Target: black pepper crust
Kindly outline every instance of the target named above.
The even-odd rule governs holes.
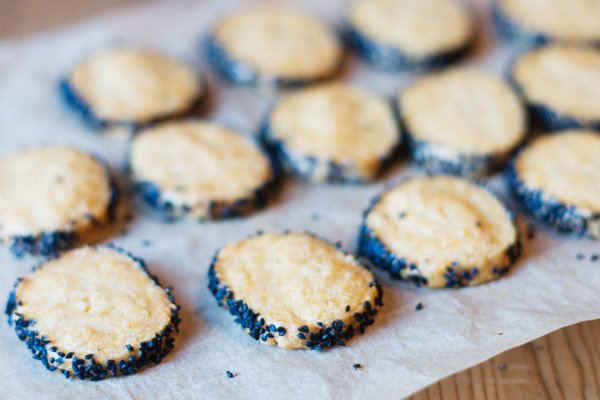
[[[340,319],[333,321],[329,326],[319,322],[299,327],[295,333],[285,326],[278,327],[261,317],[259,313],[254,312],[242,299],[236,299],[235,295],[226,284],[220,281],[215,270],[215,266],[218,261],[220,249],[214,256],[208,271],[208,288],[216,299],[219,306],[227,308],[230,314],[235,317],[234,322],[238,324],[254,339],[273,344],[277,343],[276,335],[281,336],[291,335],[303,341],[305,347],[311,350],[320,351],[326,348],[336,346],[345,346],[345,342],[350,339],[357,333],[364,334],[366,328],[374,323],[374,318],[379,308],[383,306],[383,292],[381,284],[375,279],[369,283],[369,287],[376,287],[377,293],[374,306],[367,299],[360,310],[351,310],[349,306],[340,311],[341,315],[352,312],[354,323],[347,325]],[[335,246],[342,253],[347,254],[339,244],[334,244],[310,232],[305,232],[316,239]],[[360,265],[369,270],[368,266],[356,258]],[[284,234],[291,233],[287,230]],[[260,231],[255,235],[261,235]]]
[[[59,230],[52,232],[44,232],[34,235],[16,235],[9,237],[7,241],[10,251],[15,257],[20,258],[27,254],[33,255],[50,256],[55,256],[61,251],[67,250],[76,246],[84,239],[79,232],[68,230]],[[90,215],[83,216],[91,224],[83,229],[93,228],[94,229],[105,227],[115,222],[116,218],[116,211],[121,195],[115,179],[111,174],[104,162],[96,158],[96,160],[104,166],[106,175],[109,183],[111,193],[109,203],[106,210],[107,220],[103,222]]]
[[[557,200],[546,194],[543,190],[539,190],[528,187],[520,178],[515,164],[520,152],[518,152],[509,164],[506,170],[505,177],[507,183],[513,195],[520,207],[536,220],[540,221],[562,233],[566,233],[581,237],[587,237],[591,239],[600,239],[600,213],[588,213],[584,214],[581,210],[574,206],[565,204]]]
[[[267,206],[271,198],[277,195],[283,182],[283,177],[279,162],[275,159],[271,153],[267,151],[262,151],[269,163],[271,174],[270,178],[252,192],[245,197],[232,201],[214,200],[209,202],[205,205],[207,212],[207,217],[198,221],[211,220],[219,220],[246,216]],[[146,202],[161,213],[167,221],[172,221],[184,218],[194,210],[188,205],[176,205],[162,197],[162,193],[159,187],[152,182],[135,180],[131,166],[130,160],[128,159],[126,168],[130,177],[134,184],[134,188]],[[263,150],[262,145],[258,144],[259,150]]]
[[[272,128],[270,122],[270,112],[264,120],[259,132],[259,139],[263,145],[278,162],[284,170],[300,180],[308,182],[315,181],[320,171],[326,171],[324,182],[355,184],[360,184],[365,183],[371,180],[361,175],[352,164],[341,164],[331,160],[321,159],[308,155],[298,155],[294,154],[293,150],[288,148],[282,140],[275,137],[272,132]],[[377,170],[372,179],[374,179],[386,170],[399,153],[402,142],[400,133],[398,131],[396,143],[389,150],[387,154],[379,158]]]
[[[205,93],[207,87],[201,79],[199,86],[203,88],[195,99],[193,99],[186,109],[175,114],[159,115],[148,121],[141,122],[133,120],[108,120],[97,116],[91,106],[81,97],[70,83],[67,77],[59,80],[58,89],[60,96],[65,104],[76,113],[80,116],[84,123],[94,130],[99,131],[112,128],[121,127],[130,129],[133,133],[153,125],[171,119],[193,115],[197,110],[202,109],[207,98]]]
[[[116,376],[134,374],[147,365],[159,364],[166,355],[174,348],[174,334],[180,331],[178,327],[181,320],[179,314],[180,306],[176,304],[170,288],[163,288],[171,304],[171,313],[170,322],[160,331],[155,333],[151,339],[135,344],[122,344],[131,353],[127,359],[115,360],[108,360],[105,364],[97,363],[94,358],[94,354],[75,354],[67,349],[61,349],[56,346],[40,332],[35,330],[35,321],[18,312],[22,302],[16,297],[16,288],[24,278],[18,278],[8,299],[5,312],[8,317],[8,324],[15,329],[18,339],[23,341],[32,353],[34,359],[38,360],[50,371],[57,371],[63,374],[66,379],[77,377],[82,380],[97,381]],[[162,288],[157,277],[149,272],[144,261],[121,248],[110,244],[103,246],[95,246],[96,248],[103,247],[115,250],[133,260],[139,267],[156,285]],[[33,268],[33,272],[44,266],[44,261]]]
[[[201,42],[201,51],[205,58],[216,74],[226,81],[234,85],[245,86],[256,85],[262,83],[270,82],[279,87],[284,88],[298,88],[309,84],[321,82],[331,78],[337,74],[342,66],[342,62],[328,74],[324,76],[315,76],[309,79],[301,78],[291,78],[264,74],[257,70],[252,66],[247,63],[237,60],[229,54],[225,48],[212,33],[204,37]]]
[[[531,49],[527,49],[519,51],[513,56],[506,73],[506,79],[527,106],[530,115],[532,115],[544,125],[547,130],[552,132],[556,131],[573,129],[578,130],[587,130],[600,131],[600,116],[596,119],[588,119],[580,118],[575,116],[562,114],[549,106],[543,104],[530,102],[524,90],[519,84],[514,74],[514,69],[516,64],[521,57],[530,50],[533,51],[541,49],[546,46],[543,44]]]
[[[363,34],[355,27],[350,22],[346,21],[343,25],[341,31],[341,36],[348,46],[362,59],[368,63],[374,68],[384,71],[398,71],[414,69],[432,69],[444,67],[458,60],[467,54],[472,44],[472,36],[460,47],[446,51],[435,53],[422,57],[415,57],[405,53],[399,49],[390,46],[376,41]]]
[[[367,219],[369,214],[378,203],[385,192],[374,198],[363,214],[363,220],[359,229],[358,240],[358,254],[372,262],[376,266],[388,272],[391,278],[398,280],[405,280],[413,283],[418,287],[428,287],[429,283],[427,279],[421,272],[418,264],[406,258],[396,254],[387,247],[367,225]],[[457,288],[469,286],[471,282],[479,273],[479,268],[475,266],[464,266],[457,262],[452,262],[446,268],[444,276],[446,288]],[[492,272],[499,277],[505,275],[521,254],[522,245],[518,233],[516,241],[504,251],[508,260],[505,265],[492,267]],[[515,229],[518,232],[514,213],[506,206],[507,215],[512,222]],[[479,186],[487,190],[486,186]]]

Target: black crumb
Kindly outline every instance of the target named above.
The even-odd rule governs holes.
[[[505,363],[501,363],[497,365],[497,369],[501,371],[505,371],[507,369],[507,365]]]
[[[401,212],[398,214],[398,218],[400,219],[404,219],[406,217],[406,213],[405,212]]]
[[[359,363],[356,363],[352,365],[352,368],[355,370],[362,369],[363,367],[363,365]]]
[[[423,303],[421,302],[420,302],[415,306],[415,310],[418,311],[422,310],[424,307]]]
[[[310,219],[313,221],[318,221],[320,219],[320,215],[318,213],[314,213],[310,215]]]
[[[579,253],[576,255],[576,259],[578,260],[582,260],[586,257],[583,254]]]
[[[350,310],[350,305],[347,305],[345,309],[346,312],[349,312]]]
[[[142,245],[145,247],[147,247],[151,245],[153,243],[149,240],[146,239],[142,241]]]
[[[482,225],[483,224],[479,221],[476,221],[475,224],[477,227],[481,227]]]
[[[226,376],[231,379],[232,378],[233,378],[237,375],[235,374],[234,374],[230,371],[226,371]]]
[[[532,225],[528,225],[527,230],[527,239],[531,240],[535,238],[536,231]]]
[[[499,332],[498,335],[500,335],[500,336],[504,334],[504,332]]]
[[[600,260],[600,255],[598,254],[592,254],[590,258],[591,261],[594,262],[598,261],[599,258]]]

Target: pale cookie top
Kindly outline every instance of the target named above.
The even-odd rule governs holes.
[[[93,222],[88,217],[92,217],[99,221],[105,221],[112,194],[108,175],[105,167],[93,157],[78,150],[66,148],[41,148],[19,152],[0,160],[0,237],[35,235],[60,231],[72,232]]]
[[[69,83],[75,92],[86,104],[97,118],[110,121],[131,121],[142,123],[157,118],[185,112],[201,94],[201,86],[195,72],[188,67],[164,55],[144,50],[126,49],[112,49],[95,54],[74,69],[69,77]]]
[[[525,29],[534,33],[540,33],[560,40],[571,41],[600,40],[600,34],[600,2],[593,0],[498,0],[498,6],[503,13]]]
[[[298,327],[319,322],[328,325],[334,321],[344,317],[347,304],[353,310],[362,309],[364,300],[369,300],[372,305],[377,294],[375,286],[369,287],[369,283],[374,280],[372,273],[357,262],[353,256],[344,254],[332,245],[305,233],[290,233],[288,234],[262,234],[229,245],[220,250],[215,267],[215,271],[220,281],[229,287],[236,299],[241,299],[254,311],[276,325],[284,325],[290,333],[294,335]]]
[[[360,169],[368,169],[379,164],[380,160],[388,155],[399,140],[399,133],[390,107],[384,100],[356,88],[343,84],[327,84],[292,93],[284,97],[274,108],[270,118],[270,133],[273,137],[283,141],[286,147],[290,152],[332,161],[342,164],[354,164]]]
[[[556,45],[546,47],[527,53],[517,60],[513,67],[512,75],[517,84],[521,87],[528,102],[547,106],[563,115],[595,120],[600,119],[600,51],[591,48],[575,47],[566,47]]]
[[[148,274],[142,270],[136,261],[114,249],[85,247],[63,254],[60,258],[47,262],[38,270],[18,284],[15,291],[16,297],[22,303],[17,310],[27,319],[36,321],[32,327],[61,351],[77,353],[78,359],[87,354],[94,354],[95,362],[104,363],[110,359],[114,360],[130,357],[125,345],[137,346],[141,342],[151,340],[170,323],[173,305],[164,290],[152,281]]]
[[[490,74],[467,68],[458,68],[427,76],[408,87],[399,97],[399,105],[406,128],[415,138],[433,144],[445,146],[460,153],[475,154],[487,154],[507,152],[521,141],[525,133],[525,110],[518,97],[504,81]]]
[[[139,182],[146,181],[155,184],[161,190],[161,198],[175,204],[192,206],[205,205],[212,201],[233,201],[250,196],[257,189],[266,183],[272,176],[271,165],[264,153],[248,138],[215,124],[198,121],[181,121],[165,123],[143,131],[132,140],[130,152],[130,163],[134,179]]]
[[[412,56],[423,57],[437,53],[451,51],[461,47],[468,41],[472,33],[472,25],[469,12],[465,6],[454,0],[356,0],[351,5],[348,11],[347,20],[356,29],[371,39],[381,43],[395,48]]]
[[[492,268],[490,264],[504,256],[504,252],[517,241],[517,232],[502,203],[487,191],[464,180],[451,177],[426,177],[416,178],[401,184],[384,193],[367,217],[366,224],[373,234],[391,251],[398,257],[405,257],[408,261],[418,264],[421,273],[426,276],[449,266],[454,262],[464,265]]]
[[[341,57],[341,48],[335,35],[320,22],[309,16],[294,10],[275,6],[258,6],[241,11],[220,21],[216,28],[215,37],[231,58],[248,64],[262,74],[292,79],[314,79],[328,75],[336,69]]]
[[[600,212],[600,134],[594,132],[573,130],[540,137],[518,155],[515,161],[515,168],[519,178],[529,189],[541,190],[543,194],[564,204],[595,212]]]

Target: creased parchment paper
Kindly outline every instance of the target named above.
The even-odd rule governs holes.
[[[47,372],[3,321],[0,327],[0,398],[215,398],[324,399],[357,398],[382,399],[403,397],[439,379],[568,324],[600,317],[600,263],[576,260],[576,253],[589,254],[600,251],[600,244],[538,231],[534,240],[524,242],[524,254],[511,274],[502,279],[479,287],[437,291],[418,289],[401,282],[391,282],[382,271],[374,271],[384,285],[384,308],[367,334],[350,341],[348,347],[321,352],[289,351],[260,345],[243,332],[224,309],[219,309],[207,289],[207,267],[217,248],[259,230],[309,229],[353,251],[361,214],[371,199],[388,181],[395,182],[419,172],[400,162],[376,184],[365,186],[304,185],[288,181],[278,201],[266,210],[244,220],[200,224],[188,223],[165,224],[144,207],[128,226],[129,234],[109,239],[147,260],[150,268],[165,285],[173,286],[176,298],[182,306],[182,330],[174,352],[160,364],[136,375],[95,383],[64,379],[61,375]],[[198,1],[169,0],[120,11],[65,30],[20,41],[7,42],[0,44],[0,156],[33,145],[70,144],[102,156],[117,171],[123,168],[127,143],[122,137],[97,135],[88,131],[60,102],[56,88],[57,79],[77,61],[99,49],[124,44],[154,47],[203,68],[198,51],[198,39],[217,18],[243,2],[230,0]],[[219,83],[209,71],[203,70],[212,90],[215,104],[208,117],[252,135],[275,93],[267,89],[235,89]],[[474,6],[482,27],[478,46],[466,62],[502,74],[511,53],[490,32],[486,3],[477,1]],[[380,95],[392,96],[416,75],[376,73],[352,59],[346,71],[347,79]],[[4,302],[16,278],[28,274],[36,259],[13,260],[4,246],[0,252],[0,298]],[[346,2],[313,0],[295,4],[332,23],[338,22]],[[503,181],[496,176],[491,183],[502,191]],[[225,378],[227,369],[238,375],[233,379]],[[414,311],[418,301],[426,305],[422,311]],[[352,363],[364,364],[363,370],[353,370]]]

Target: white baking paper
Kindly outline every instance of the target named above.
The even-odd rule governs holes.
[[[600,244],[546,233],[539,229],[534,240],[524,242],[524,254],[512,272],[501,280],[477,287],[454,290],[420,290],[402,282],[390,281],[382,271],[374,271],[384,285],[384,308],[366,334],[349,342],[347,347],[320,352],[283,350],[258,344],[239,328],[225,310],[218,308],[207,288],[206,273],[212,256],[219,247],[259,230],[310,230],[353,251],[362,212],[387,181],[394,182],[419,172],[400,162],[377,183],[365,186],[305,185],[288,181],[279,199],[267,209],[246,219],[204,224],[186,223],[165,224],[145,207],[129,225],[127,236],[112,236],[111,240],[145,259],[164,284],[171,286],[182,309],[182,330],[174,352],[159,365],[132,376],[95,383],[64,379],[61,375],[47,372],[4,323],[0,325],[0,398],[133,398],[137,399],[206,398],[244,399],[248,398],[383,399],[403,397],[444,377],[566,325],[600,317],[600,262],[576,261],[576,255],[600,252]],[[30,146],[68,144],[99,154],[117,171],[124,165],[126,147],[123,138],[92,133],[62,104],[56,90],[58,79],[76,62],[102,48],[126,44],[156,48],[204,68],[199,52],[199,39],[218,17],[243,4],[233,0],[195,1],[169,0],[130,8],[67,29],[27,39],[0,43],[0,156]],[[216,103],[207,117],[252,135],[275,93],[267,89],[236,89],[220,83],[208,70],[204,71]],[[491,33],[485,1],[476,2],[481,38],[466,62],[501,75],[511,54]],[[377,73],[352,59],[346,70],[346,79],[383,96],[392,96],[416,75]],[[3,247],[0,251],[0,299],[6,299],[16,277],[28,274],[35,258],[13,259]],[[344,0],[306,0],[295,4],[331,23],[339,23],[345,4]],[[238,375],[232,379],[225,377],[227,369]],[[415,312],[416,303],[423,302],[425,309]],[[353,370],[352,363],[364,364],[364,369]],[[502,180],[497,177],[492,182],[502,189]],[[142,240],[151,240],[150,246],[143,246]]]

